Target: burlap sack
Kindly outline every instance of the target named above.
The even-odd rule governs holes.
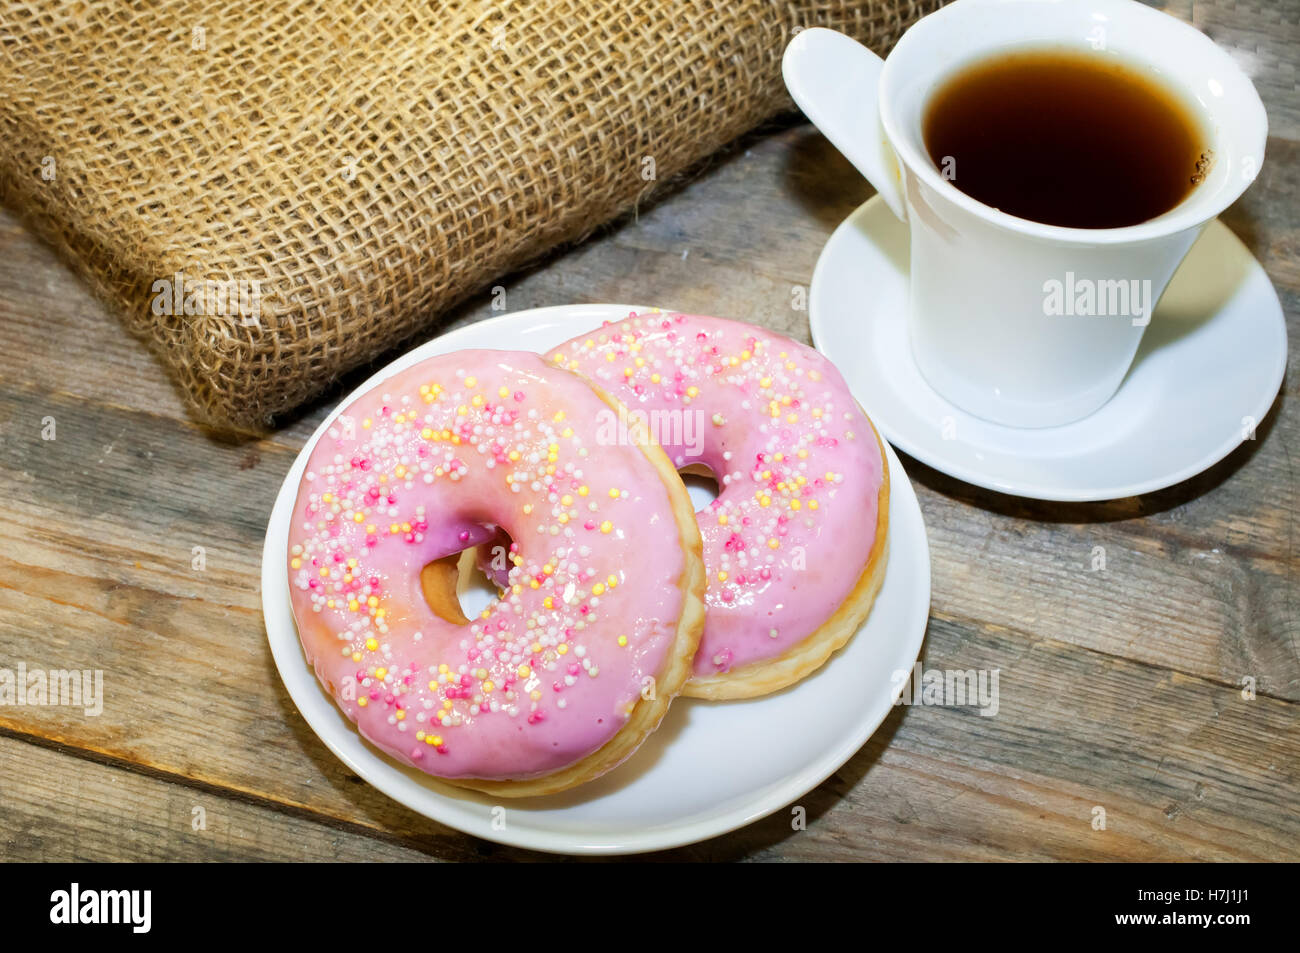
[[[644,197],[650,189],[788,104],[780,75],[780,53],[796,28],[820,24],[843,30],[882,52],[936,0],[536,0],[493,4],[460,0],[161,0],[157,2],[13,0],[0,6],[0,197],[63,251],[134,332],[147,340],[184,390],[196,417],[222,428],[257,429],[320,392],[341,374],[431,328],[440,309],[559,242],[577,238]],[[653,288],[627,296],[653,300]]]

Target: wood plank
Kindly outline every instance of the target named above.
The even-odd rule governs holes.
[[[128,770],[89,761],[6,737],[0,737],[0,860],[7,862],[201,861],[242,862],[284,860],[307,862],[415,861],[428,856],[408,847],[253,803],[245,803],[218,793],[153,778]]]
[[[792,806],[732,835],[675,852],[676,858],[700,861],[735,860],[1283,860],[1300,858],[1300,817],[1294,810],[1300,747],[1295,704],[1261,697],[1247,702],[1233,689],[1044,639],[932,620],[923,661],[928,669],[1000,668],[1000,709],[994,717],[981,717],[974,708],[898,707],[866,746],[828,781],[801,801],[808,818],[808,830],[792,830]],[[1095,807],[1105,808],[1106,829],[1093,830]]]

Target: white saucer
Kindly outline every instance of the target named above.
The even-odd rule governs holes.
[[[860,748],[888,714],[904,682],[890,678],[895,671],[910,671],[919,653],[928,617],[930,593],[929,552],[920,507],[894,451],[886,448],[891,478],[889,559],[886,578],[869,619],[855,637],[818,672],[786,691],[750,701],[717,703],[678,697],[658,730],[627,763],[599,780],[561,794],[540,798],[499,801],[448,786],[394,763],[363,740],[319,684],[304,658],[291,614],[284,558],[292,504],[311,449],[338,412],[336,408],[307,443],[287,475],[269,521],[262,565],[263,614],[274,659],[290,695],[313,730],[349,768],[406,807],[464,832],[510,845],[566,853],[627,853],[679,846],[727,832],[787,806],[823,781]],[[607,320],[619,320],[635,309],[621,305],[577,305],[519,312],[457,329],[404,355],[361,386],[340,407],[382,379],[429,356],[470,347],[505,347],[543,351]],[[471,616],[477,608],[465,597]]]
[[[885,439],[929,466],[974,485],[1019,496],[1058,501],[1106,500],[1141,494],[1178,483],[1215,464],[1251,435],[1271,407],[1282,380],[1287,358],[1286,322],[1274,287],[1246,247],[1219,220],[1211,223],[1176,273],[1147,330],[1132,368],[1113,399],[1088,418],[1062,427],[1022,430],[990,423],[958,409],[930,388],[913,362],[907,330],[908,230],[878,197],[872,197],[835,230],[817,262],[810,290],[810,323],[814,344],[836,363]]]

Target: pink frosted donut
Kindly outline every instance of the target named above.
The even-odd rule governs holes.
[[[294,615],[308,662],[364,737],[404,764],[455,783],[502,795],[546,794],[588,780],[619,764],[652,731],[689,674],[702,625],[703,570],[690,499],[665,454],[642,436],[615,447],[598,446],[596,420],[611,407],[590,383],[547,364],[537,354],[480,350],[436,356],[386,380],[346,407],[313,449],[297,496],[286,556]],[[502,597],[471,622],[460,616],[453,592],[430,592],[421,572],[435,561],[497,538],[502,532],[512,541]]]
[[[749,697],[786,687],[817,668],[850,637],[866,617],[883,578],[887,548],[888,477],[879,438],[835,367],[821,354],[790,339],[747,324],[710,317],[652,312],[628,317],[565,343],[551,353],[552,363],[581,374],[625,403],[634,424],[644,423],[680,470],[705,465],[719,481],[720,495],[698,514],[708,578],[706,630],[684,694],[715,698]]]

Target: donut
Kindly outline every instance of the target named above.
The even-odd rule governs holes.
[[[615,447],[597,443],[600,412],[623,413],[617,402],[534,353],[470,349],[430,358],[379,383],[347,406],[329,425],[310,454],[296,500],[286,556],[293,613],[306,657],[320,681],[363,737],[394,759],[439,779],[500,797],[558,792],[591,779],[623,762],[655,728],[689,676],[703,625],[704,575],[700,540],[689,496],[664,452],[639,431]],[[505,589],[475,620],[464,618],[454,590],[479,547],[496,542]]]
[[[614,425],[647,428],[681,471],[708,470],[717,480],[720,494],[698,514],[708,578],[705,630],[685,695],[714,699],[745,698],[777,691],[809,675],[845,644],[866,618],[883,581],[887,560],[889,477],[880,438],[834,365],[817,351],[775,333],[737,321],[677,313],[637,313],[570,340],[549,353],[553,365],[579,373],[627,405],[626,419]]]

